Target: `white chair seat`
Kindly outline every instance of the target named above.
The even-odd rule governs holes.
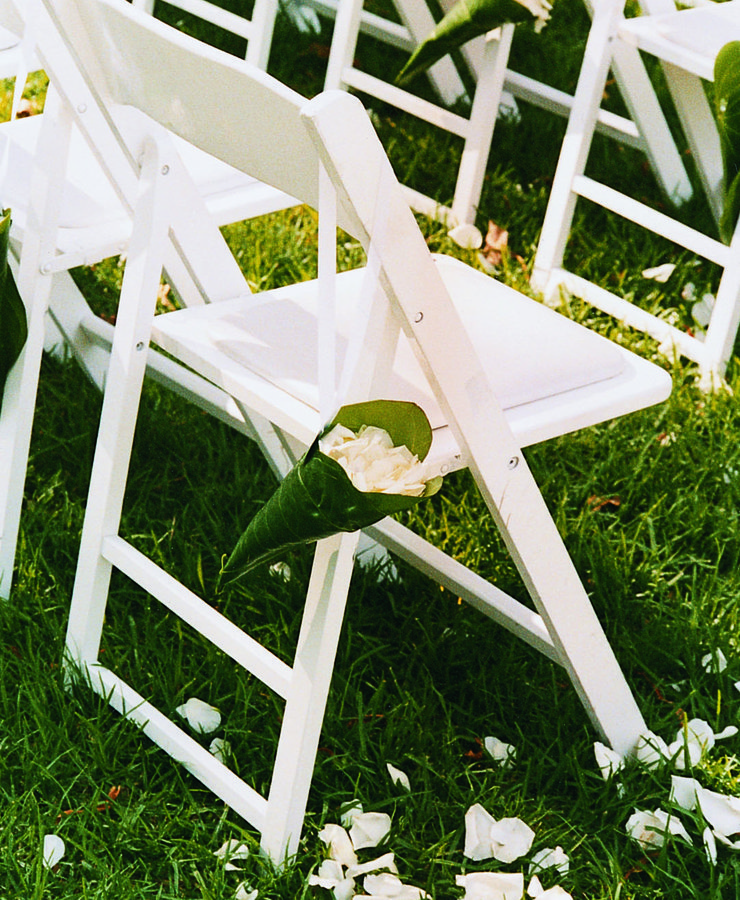
[[[683,68],[707,80],[713,80],[713,62],[722,47],[728,42],[740,39],[740,1],[732,0],[725,3],[713,3],[708,7],[685,10],[648,17],[643,16],[625,20],[620,24],[619,35],[623,40],[672,64]]]
[[[608,384],[613,387],[614,401],[606,417],[662,401],[671,393],[668,374],[554,311],[450,257],[437,256],[436,264],[520,444],[525,446],[563,433],[563,421],[575,421],[580,428],[605,419],[604,392]],[[317,381],[318,281],[312,281],[156,317],[152,337],[162,348],[175,354],[245,404],[253,405],[256,382],[269,381],[298,402],[285,407],[293,433],[299,421],[307,443],[320,428]],[[445,433],[445,419],[405,337],[401,335],[394,362],[390,395],[416,402],[424,408],[435,431],[434,460],[445,472],[464,463]],[[341,367],[356,315],[364,269],[343,273],[337,278],[338,360]]]

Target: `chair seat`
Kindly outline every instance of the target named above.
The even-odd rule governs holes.
[[[671,385],[669,374],[537,302],[450,257],[437,256],[436,263],[490,381],[522,446],[563,433],[566,419],[578,428],[658,402],[669,396]],[[275,424],[300,434],[307,444],[319,429],[317,375],[317,281],[309,282],[159,316],[154,321],[153,338],[159,345],[252,408],[260,410],[260,396],[270,402],[286,391],[295,402],[282,404],[285,420]],[[446,471],[465,464],[451,438],[442,413],[405,337],[401,334],[387,391],[389,397],[415,401],[424,408],[436,433],[432,458]],[[337,355],[343,360],[361,291],[362,268],[339,275],[337,290]]]
[[[74,128],[70,146],[67,179],[64,190],[57,242],[60,252],[84,254],[89,263],[124,248],[130,231],[130,220],[118,196],[82,135]],[[297,202],[285,194],[246,175],[174,135],[173,137],[181,158],[218,226],[285,208]],[[4,178],[0,188],[5,206],[13,209],[14,227],[22,234],[25,228],[25,210],[30,188],[33,159],[42,125],[42,116],[30,117],[0,124],[0,158],[7,152],[6,172],[12,172],[12,178]],[[118,107],[117,116],[123,127],[134,128],[141,113],[126,107]]]
[[[620,25],[619,36],[624,40],[664,60],[687,70],[709,81],[713,80],[714,61],[721,48],[731,40],[740,40],[740,0],[722,3],[712,3],[710,6],[650,16],[641,16],[626,20]]]

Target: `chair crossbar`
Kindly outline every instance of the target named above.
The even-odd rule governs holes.
[[[185,587],[120,536],[110,536],[103,539],[101,551],[104,558],[204,636],[257,678],[285,699],[290,689],[292,673],[290,667],[241,630],[194,593]]]

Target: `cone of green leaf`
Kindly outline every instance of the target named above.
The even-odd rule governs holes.
[[[722,154],[724,177],[724,205],[719,225],[721,239],[726,243],[730,243],[740,210],[740,41],[731,41],[722,48],[715,61],[714,82],[715,107]]]
[[[519,23],[533,21],[544,24],[549,16],[550,4],[545,0],[459,0],[440,21],[432,32],[416,49],[397,77],[397,83],[404,86],[447,54],[458,49],[467,42],[506,23]]]
[[[338,423],[356,432],[364,425],[378,426],[389,434],[395,446],[404,445],[422,461],[426,456],[432,443],[432,431],[425,413],[416,404],[400,401],[378,400],[342,407],[334,419],[315,440],[304,456],[288,474],[272,496],[251,521],[222,570],[222,580],[231,581],[257,566],[274,560],[291,547],[312,542],[340,532],[352,532],[372,524],[393,513],[409,508],[440,490],[442,477],[427,480],[422,496],[361,491],[355,488],[341,464],[319,451],[319,440]]]
[[[9,241],[11,220],[11,211],[7,209],[2,211],[0,219],[0,408],[5,384],[9,372],[19,356],[27,337],[27,324],[25,308],[18,291],[8,264]]]

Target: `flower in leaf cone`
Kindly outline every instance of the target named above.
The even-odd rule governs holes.
[[[11,221],[11,211],[5,208],[0,215],[0,408],[2,404],[2,396],[7,377],[22,350],[27,338],[28,331],[25,307],[21,299],[8,263],[9,242]]]
[[[363,491],[356,488],[342,464],[321,452],[319,445],[322,438],[338,424],[356,433],[364,426],[375,426],[387,432],[394,447],[404,446],[421,461],[426,458],[432,443],[432,430],[424,411],[414,403],[389,400],[376,400],[342,407],[333,420],[312,444],[308,451],[288,474],[272,496],[251,521],[222,570],[222,578],[233,580],[261,563],[270,562],[290,547],[312,542],[339,532],[354,532],[374,523],[391,514],[415,506],[421,499],[431,496],[441,488],[442,477],[435,477],[426,481],[419,496],[389,492],[387,481],[382,491]],[[401,483],[401,491],[409,485]]]
[[[418,46],[397,77],[397,83],[405,84],[424,71],[448,53],[457,49],[467,42],[506,23],[521,23],[535,20],[535,30],[539,31],[550,17],[551,4],[546,0],[458,0],[425,40]]]

